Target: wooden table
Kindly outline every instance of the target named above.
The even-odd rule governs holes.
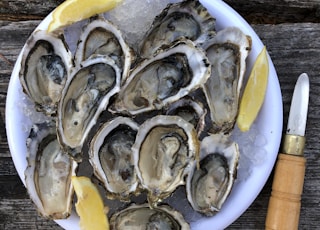
[[[253,0],[249,1],[241,0],[226,0],[226,2],[236,10],[249,22],[265,44],[274,63],[280,82],[284,106],[284,127],[286,127],[289,108],[295,82],[300,73],[307,72],[310,78],[310,101],[306,135],[307,139],[305,153],[307,160],[307,165],[302,203],[299,229],[320,229],[320,141],[320,124],[318,120],[320,116],[320,67],[319,63],[320,59],[320,0]],[[62,229],[56,223],[39,217],[15,169],[7,143],[5,128],[5,104],[8,85],[14,64],[21,49],[29,35],[45,16],[64,0],[0,0],[0,7],[0,229]],[[268,181],[259,195],[246,212],[227,229],[264,229],[264,224],[273,176],[271,175]]]

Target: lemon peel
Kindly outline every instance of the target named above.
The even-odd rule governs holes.
[[[106,12],[114,8],[123,1],[121,0],[67,0],[61,4],[53,11],[52,16],[52,20],[48,27],[48,32],[52,32],[58,29],[84,19],[89,18],[92,16]]]
[[[239,108],[239,113],[237,119],[237,124],[240,130],[244,132],[248,131],[255,120],[261,108],[264,101],[265,96],[268,82],[269,68],[268,58],[267,53],[265,45],[262,50],[259,54],[255,62],[251,72],[249,76],[248,81],[244,90],[243,96],[242,96]]]
[[[77,196],[77,203],[75,204],[76,210],[80,218],[80,230],[90,230],[92,229],[97,230],[109,230],[109,224],[107,216],[105,212],[107,210],[104,206],[103,201],[98,190],[88,177],[82,176],[81,177],[73,176],[71,179],[71,181]]]

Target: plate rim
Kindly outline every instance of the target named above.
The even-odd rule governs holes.
[[[212,227],[212,219],[216,220],[215,225],[217,229],[223,229],[231,224],[244,213],[256,198],[262,189],[270,175],[274,165],[280,144],[282,132],[283,109],[280,85],[276,71],[269,54],[269,78],[272,77],[268,82],[266,97],[270,95],[271,87],[274,93],[271,98],[281,98],[271,106],[276,107],[274,115],[273,116],[278,118],[272,134],[274,146],[272,147],[273,154],[269,160],[268,168],[266,166],[264,173],[258,170],[253,171],[262,178],[251,192],[250,199],[243,199],[240,206],[233,215],[224,216],[223,209],[213,217],[206,219],[200,223],[191,223],[193,229],[205,229],[208,227]],[[27,159],[22,160],[15,144],[16,133],[17,128],[12,120],[10,115],[14,109],[15,101],[13,97],[16,90],[22,90],[19,79],[20,64],[22,55],[25,45],[24,45],[20,52],[13,69],[9,83],[7,93],[5,113],[7,139],[11,155],[16,169],[23,184],[25,184],[24,175],[23,161]],[[209,5],[216,9],[221,8],[221,11],[230,15],[240,22],[239,23],[246,27],[245,32],[249,32],[250,36],[254,35],[251,39],[256,42],[258,48],[263,48],[263,43],[250,25],[233,9],[227,4],[220,0],[213,1],[205,0],[199,0],[204,5]],[[70,219],[62,220],[55,220],[60,226],[66,229],[75,229],[75,223],[78,223],[78,218],[72,215]],[[43,19],[34,31],[41,29],[46,29],[52,17],[52,12]],[[270,107],[270,100],[265,100],[258,118],[258,120],[265,120],[269,118],[264,117],[266,107]],[[250,55],[256,57],[259,50],[252,50]],[[251,70],[252,62],[247,64]],[[225,221],[220,221],[218,220],[223,217]]]

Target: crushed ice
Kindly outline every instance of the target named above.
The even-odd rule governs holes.
[[[125,39],[131,47],[135,49],[138,45],[138,41],[141,41],[143,36],[150,27],[156,15],[157,15],[166,7],[168,3],[173,2],[181,2],[179,1],[157,0],[139,0],[141,1],[133,0],[127,0],[122,2],[122,4],[111,11],[105,14],[105,17],[114,23],[123,33]]]
[[[30,131],[33,124],[36,124],[50,121],[50,118],[49,118],[42,113],[36,111],[34,102],[25,94],[21,91],[19,89],[20,99],[21,99],[18,104],[18,108],[20,109],[26,118],[28,120],[22,124],[22,129],[25,133],[29,134]]]
[[[240,156],[238,170],[237,182],[245,180],[250,176],[252,168],[255,166],[258,166],[264,163],[268,155],[266,150],[263,148],[267,145],[267,140],[265,136],[259,132],[259,128],[255,122],[253,124],[248,132],[241,132],[236,125],[234,129],[232,135],[232,139],[239,144]]]
[[[176,1],[162,0],[142,0],[138,1],[134,0],[126,0],[119,6],[113,10],[103,15],[115,24],[123,33],[125,39],[131,47],[136,48],[138,44],[150,26],[155,16],[159,14],[170,2],[180,2],[181,0]],[[252,168],[259,165],[263,164],[267,156],[267,153],[264,147],[267,143],[267,139],[259,131],[259,127],[255,123],[248,132],[245,133],[241,132],[236,126],[232,135],[233,140],[239,143],[240,153],[241,153],[238,171],[237,183],[247,179],[250,175]],[[187,200],[184,188],[180,187],[166,200],[175,208],[179,210],[185,217],[188,222],[192,222],[197,220],[202,217],[202,215],[193,211]],[[33,123],[40,123],[48,120],[44,114],[35,111],[34,103],[24,94],[21,91],[21,100],[18,106],[20,107],[26,117]],[[89,20],[84,20],[70,26],[65,29],[65,37],[71,51],[74,53],[82,28]],[[24,132],[29,132],[31,127],[27,121],[23,126]],[[114,209],[119,208],[119,204],[117,201],[113,206]]]

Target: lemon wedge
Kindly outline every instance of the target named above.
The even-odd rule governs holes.
[[[80,218],[80,230],[109,230],[109,224],[102,199],[98,190],[88,177],[83,176],[79,177],[73,176],[71,180],[77,197],[77,203],[75,204],[76,210]]]
[[[57,29],[65,26],[70,25],[75,22],[79,21],[104,12],[111,10],[117,6],[123,0],[66,0],[54,10],[52,14],[52,18],[53,18],[48,27],[48,32],[51,32]]]
[[[237,124],[240,130],[244,132],[248,131],[256,118],[260,110],[264,100],[267,87],[269,71],[268,57],[267,55],[266,48],[265,46],[259,54],[255,62],[251,72],[247,83],[240,103],[239,112],[237,119]]]

